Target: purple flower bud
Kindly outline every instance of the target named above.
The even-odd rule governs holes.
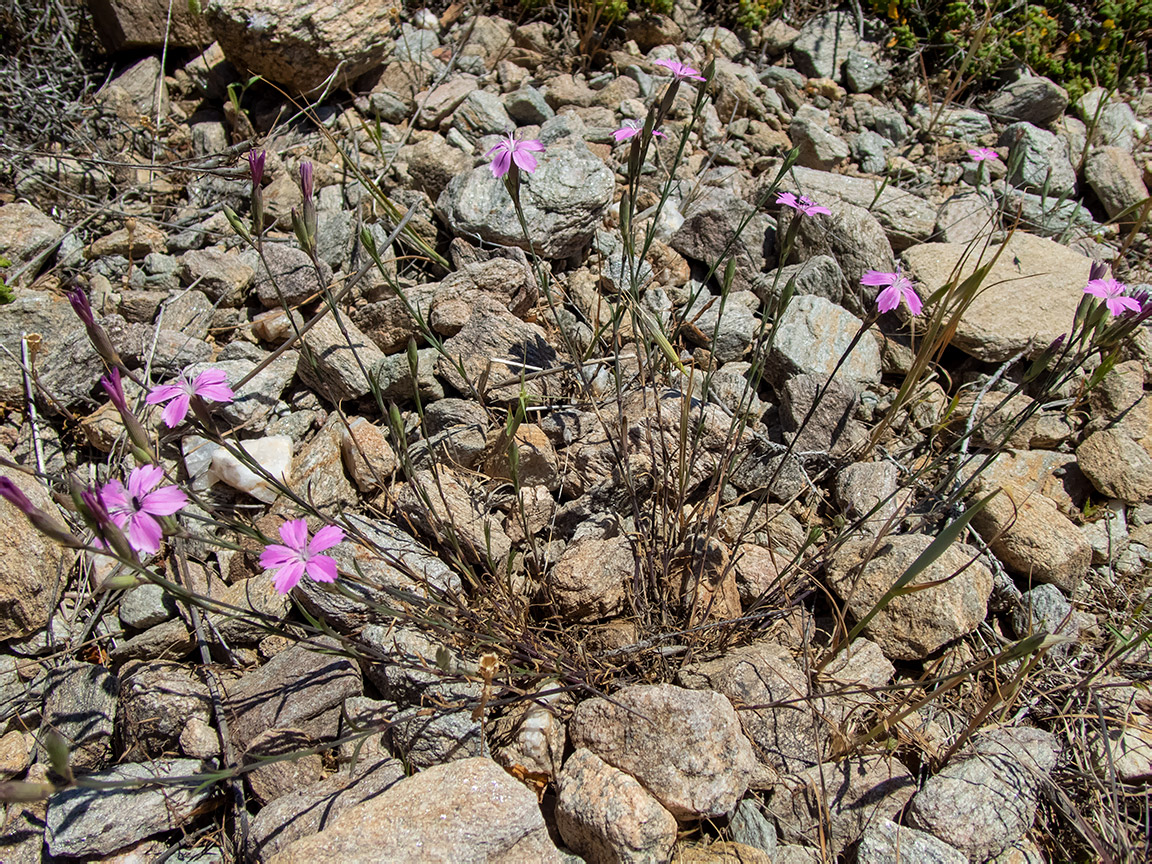
[[[30,517],[39,512],[14,482],[9,477],[0,477],[0,497],[2,497],[26,515]]]
[[[108,375],[101,378],[100,383],[109,396],[113,404],[122,415],[130,413],[122,386],[120,370],[114,366],[110,371]]]
[[[90,512],[95,522],[100,525],[111,522],[111,517],[101,495],[95,490],[88,489],[80,492],[80,496],[84,504]]]
[[[250,150],[247,155],[248,160],[250,167],[252,184],[254,188],[261,187],[266,157],[266,151],[262,150]]]
[[[88,329],[95,326],[94,314],[88,298],[81,287],[77,286],[68,292],[68,298],[75,312]]]
[[[305,201],[311,200],[314,194],[313,179],[313,164],[309,161],[302,161],[299,168],[301,187]]]
[[[1090,268],[1089,281],[1100,280],[1104,278],[1107,274],[1110,266],[1108,262],[1093,260]]]

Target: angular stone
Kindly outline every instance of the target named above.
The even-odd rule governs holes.
[[[436,212],[457,236],[477,235],[487,242],[527,249],[530,241],[537,254],[549,259],[567,258],[579,251],[590,242],[611,199],[614,184],[612,172],[582,145],[576,146],[554,146],[538,155],[538,168],[533,174],[521,174],[520,196],[529,233],[526,240],[504,184],[493,178],[487,165],[456,176],[436,201]]]
[[[862,41],[852,14],[845,12],[832,12],[811,18],[804,25],[792,46],[792,53],[798,69],[808,77],[840,79],[841,67],[853,51],[870,55],[874,47]]]
[[[1076,589],[1091,563],[1092,549],[1077,526],[1057,510],[1055,504],[1037,492],[1028,492],[1007,482],[1000,487],[1001,491],[972,519],[972,525],[1007,568],[1029,582],[1050,583],[1069,593]]]
[[[1083,294],[1083,287],[1088,282],[1089,259],[1058,243],[1018,231],[1012,237],[982,284],[982,289],[965,312],[952,343],[981,361],[1002,362],[1030,345],[1027,356],[1033,357],[1066,331]],[[926,297],[948,282],[969,247],[961,244],[928,243],[905,251],[903,258],[920,285],[920,294]],[[963,280],[972,274],[978,265],[977,256],[969,256],[958,277]]]
[[[355,505],[357,498],[356,491],[345,474],[342,451],[342,436],[344,432],[344,422],[337,412],[333,412],[327,421],[295,459],[291,487],[296,494],[312,503],[317,509],[324,510],[338,506],[349,507]]]
[[[243,752],[258,734],[272,728],[299,728],[319,739],[327,732],[325,712],[340,705],[346,697],[361,695],[362,685],[360,669],[347,659],[311,650],[309,643],[299,643],[275,656],[265,665],[248,673],[226,689],[225,707],[229,714],[229,731],[236,749]]]
[[[964,853],[970,860],[983,861],[997,854],[1023,835],[1031,826],[1036,809],[1038,790],[1055,765],[1060,747],[1053,733],[1038,729],[1008,727],[989,732],[978,739],[972,755],[955,760],[929,779],[913,798],[906,818],[910,826],[928,832]]]
[[[1106,429],[1090,435],[1076,450],[1077,462],[1082,472],[1103,495],[1110,498],[1118,498],[1132,504],[1139,504],[1152,496],[1152,456],[1138,443],[1120,429]]]
[[[936,221],[936,207],[924,199],[890,182],[881,189],[876,181],[796,166],[790,173],[790,179],[784,183],[781,190],[810,196],[826,206],[833,200],[838,199],[867,210],[876,218],[884,229],[892,246],[898,250],[926,241],[933,233]],[[758,181],[757,195],[761,187],[771,179]]]
[[[772,223],[767,217],[753,213],[751,206],[740,199],[729,190],[716,187],[707,187],[702,195],[684,211],[685,221],[669,242],[675,250],[688,258],[700,261],[710,266],[718,263],[717,274],[722,274],[727,261],[733,259],[737,262],[733,287],[737,290],[750,290],[756,277],[766,267],[765,248],[772,248]],[[739,237],[734,236],[743,219],[749,216],[750,220]],[[727,249],[730,257],[718,262],[719,256]]]
[[[806,374],[830,376],[862,326],[860,320],[846,310],[820,297],[810,295],[795,297],[777,323],[768,366],[769,375],[780,383],[795,375]],[[881,361],[879,348],[873,335],[866,331],[837,372],[837,380],[863,385],[879,383],[881,374]]]
[[[1085,176],[1089,185],[1103,204],[1109,218],[1114,218],[1124,211],[1146,199],[1149,193],[1139,168],[1128,151],[1117,147],[1102,147],[1091,150],[1085,165]],[[1134,223],[1139,214],[1138,210],[1128,214],[1125,221]]]
[[[559,789],[556,812],[557,826],[566,845],[589,862],[667,861],[676,839],[677,823],[674,817],[632,777],[608,764],[587,749],[579,749],[569,758],[557,779]]]
[[[843,509],[845,517],[851,521],[859,520],[872,513],[861,525],[861,529],[870,533],[876,532],[897,513],[902,503],[897,496],[899,469],[889,461],[879,462],[859,462],[846,466],[837,474],[834,486],[837,500]]]
[[[70,569],[75,553],[37,531],[15,506],[4,500],[0,502],[0,571],[6,575],[0,583],[0,640],[26,637],[45,627],[48,623],[64,585],[61,575]],[[7,477],[23,492],[33,506],[46,512],[51,518],[63,524],[59,510],[45,487],[27,474],[0,466],[0,476]],[[11,453],[0,445],[0,458],[11,460]]]
[[[175,613],[175,601],[161,586],[151,583],[146,583],[129,591],[122,596],[119,605],[119,618],[125,626],[143,630],[169,620]]]
[[[52,856],[103,856],[155,834],[178,829],[193,817],[212,794],[211,786],[188,785],[130,786],[119,788],[70,787],[59,792],[49,799],[46,821],[45,839]],[[196,775],[204,768],[198,760],[170,759],[141,764],[128,764],[86,776],[92,782],[142,781],[155,777],[181,777]]]
[[[415,188],[425,192],[433,201],[437,198],[453,177],[471,168],[471,161],[462,150],[451,145],[441,135],[432,135],[413,146],[408,155],[408,171],[413,180]]]
[[[631,544],[623,536],[610,539],[589,538],[570,545],[548,573],[547,594],[559,613],[566,621],[587,621],[616,616],[624,610],[625,587],[634,577],[637,564]]]
[[[283,243],[265,243],[263,258],[253,250],[248,250],[240,254],[240,261],[254,271],[254,289],[259,300],[267,308],[280,308],[285,304],[294,307],[319,294],[325,286],[331,282],[332,272],[327,263],[320,262],[319,275],[309,255],[294,245]]]
[[[922,659],[947,643],[974,630],[984,620],[993,583],[991,571],[976,557],[976,550],[961,543],[954,543],[911,582],[912,586],[943,580],[942,584],[895,598],[871,619],[864,631],[890,658],[913,661]],[[828,580],[835,593],[846,603],[853,617],[859,620],[871,611],[885,593],[932,542],[932,537],[910,534],[889,537],[877,550],[873,540],[863,540],[845,544],[828,563]]]
[[[1039,190],[1044,189],[1052,197],[1066,195],[1076,196],[1076,174],[1062,141],[1054,134],[1037,128],[1030,123],[1018,122],[1007,127],[998,138],[997,146],[1011,148],[1008,162],[1011,166],[1019,157],[1019,163],[1015,172],[1010,174],[1009,179],[1013,185]],[[1022,156],[1017,157],[1016,151],[1022,151]]]
[[[990,113],[1041,126],[1046,125],[1060,116],[1068,105],[1068,92],[1046,77],[1025,75],[1001,87],[988,102],[987,106]]]
[[[269,859],[269,864],[312,864],[319,860],[339,860],[347,864],[368,864],[380,861],[479,861],[502,862],[533,861],[542,864],[559,864],[561,857],[550,839],[534,794],[490,759],[476,757],[429,768],[394,785],[378,795],[347,809],[318,834],[297,841]]]
[[[343,400],[359,399],[372,391],[366,374],[384,359],[384,353],[345,316],[338,325],[330,314],[322,319],[305,334],[302,341],[308,350],[303,353],[296,371],[301,379],[322,397],[336,404]]]
[[[184,283],[194,284],[212,301],[219,301],[223,307],[241,306],[255,277],[255,269],[247,263],[242,254],[235,250],[226,250],[215,246],[206,249],[188,251],[182,257]]]
[[[238,66],[277,83],[293,91],[308,92],[321,87],[331,75],[339,70],[337,85],[352,81],[379,65],[388,54],[394,19],[388,7],[376,5],[323,5],[311,0],[289,0],[270,8],[256,0],[213,0],[203,8],[209,23],[226,56]]]
[[[793,436],[794,447],[797,452],[825,451],[834,459],[851,458],[866,446],[868,438],[867,428],[853,416],[859,402],[859,393],[852,387],[815,375],[798,375],[788,380],[782,389],[780,410],[782,427],[786,433]]]
[[[53,730],[62,738],[69,751],[69,763],[77,772],[87,772],[103,768],[112,757],[112,737],[116,715],[119,684],[116,675],[102,667],[86,663],[74,663],[52,670],[49,674],[46,690],[42,727],[43,731]],[[41,758],[46,760],[46,752],[42,752]]]
[[[12,273],[21,270],[17,284],[31,283],[36,274],[30,271],[24,272],[24,265],[29,265],[39,256],[52,248],[64,234],[63,227],[28,202],[12,202],[0,208],[0,254],[11,261],[11,270],[5,273],[5,282],[10,285],[14,282]]]
[[[119,734],[127,753],[139,761],[156,758],[174,750],[187,723],[194,719],[206,724],[212,719],[212,702],[206,685],[195,672],[176,663],[165,661],[144,662],[125,666],[119,690],[120,701]]]
[[[899,861],[918,862],[925,864],[967,864],[968,858],[958,850],[927,833],[898,825],[890,819],[883,819],[865,828],[857,849],[857,864],[892,864]]]
[[[609,764],[634,777],[676,817],[691,819],[730,812],[744,793],[756,764],[751,746],[740,730],[739,722],[730,702],[719,693],[690,691],[670,685],[634,685],[613,693],[611,701],[599,697],[580,703],[569,727],[574,747],[587,748]],[[636,716],[645,717],[648,722],[635,723]]]
[[[363,417],[350,417],[346,428],[341,429],[341,449],[345,469],[361,491],[365,493],[381,488],[399,467],[399,461],[392,447],[387,434],[380,428]]]
[[[769,807],[781,828],[782,839],[792,843],[826,844],[834,856],[856,841],[869,824],[896,817],[916,792],[916,779],[898,760],[888,756],[851,756],[842,762],[821,764],[784,778],[774,791]]]
[[[850,149],[847,143],[829,131],[829,118],[827,112],[821,112],[810,108],[805,113],[797,112],[788,128],[788,135],[794,145],[800,148],[797,164],[807,168],[823,171],[830,171],[846,163],[850,155]]]

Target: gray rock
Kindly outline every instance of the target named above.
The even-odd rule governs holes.
[[[858,51],[853,51],[848,53],[844,66],[844,82],[849,92],[858,93],[866,93],[884,84],[890,76],[888,69],[871,57]]]
[[[992,575],[971,547],[958,543],[953,545],[910,582],[913,586],[939,580],[942,584],[897,597],[871,619],[864,633],[881,647],[888,658],[917,661],[949,642],[974,630],[984,620],[993,584]],[[860,620],[873,609],[885,593],[931,543],[932,538],[925,535],[910,534],[890,537],[877,548],[873,539],[854,541],[841,547],[827,565],[828,582],[838,596],[846,602],[853,617]]]
[[[591,621],[620,614],[624,608],[626,587],[634,578],[637,564],[631,543],[624,536],[610,539],[589,538],[575,542],[566,548],[549,573],[547,584],[547,595],[565,621]]]
[[[575,748],[587,748],[609,764],[634,777],[676,817],[690,819],[730,812],[745,791],[756,764],[751,746],[741,731],[738,718],[730,702],[719,693],[691,691],[669,685],[634,685],[615,692],[611,699],[596,698],[580,703],[568,727]],[[632,722],[637,715],[647,718],[647,723]],[[694,745],[688,750],[683,744],[690,739]]]
[[[1103,88],[1097,87],[1083,95],[1076,103],[1076,112],[1091,131],[1091,143],[1095,145],[1112,146],[1132,152],[1137,142],[1147,134],[1147,127],[1138,120],[1130,104],[1120,100],[1116,94],[1105,100],[1107,93]]]
[[[967,309],[957,328],[953,343],[962,350],[987,362],[1001,362],[1030,346],[1027,356],[1033,356],[1066,331],[1083,294],[1090,266],[1089,259],[1055,242],[1018,231],[1013,236],[982,284],[983,289]],[[918,283],[921,296],[927,297],[947,282],[965,254],[966,246],[958,243],[931,243],[907,250],[902,257]],[[975,270],[976,262],[969,260],[960,270],[960,279],[966,278]]]
[[[986,104],[990,114],[1044,126],[1058,118],[1068,105],[1068,92],[1048,78],[1024,75],[1000,88]]]
[[[451,145],[441,135],[432,135],[413,146],[408,154],[408,173],[412,177],[415,188],[425,192],[431,199],[435,200],[453,177],[468,170],[471,166],[471,160],[462,150]]]
[[[777,848],[777,836],[775,827],[763,814],[753,800],[746,798],[738,803],[734,812],[729,820],[729,829],[734,841],[758,849],[772,856]]]
[[[934,231],[936,219],[936,208],[924,199],[889,182],[881,191],[879,182],[871,179],[852,177],[795,166],[790,174],[796,183],[785,182],[786,189],[782,190],[810,196],[826,206],[837,199],[867,210],[881,225],[894,249],[899,250],[928,239]],[[757,195],[766,181],[760,180],[757,187]]]
[[[344,424],[339,414],[333,411],[325,424],[300,450],[293,460],[291,480],[288,484],[294,493],[321,510],[338,507],[353,507],[357,501],[357,493],[343,470],[342,436]]]
[[[612,171],[583,145],[552,147],[538,155],[538,167],[534,174],[522,173],[520,196],[529,233],[526,240],[504,184],[494,178],[487,165],[454,177],[436,201],[436,213],[456,235],[476,234],[486,242],[528,249],[530,241],[537,253],[548,259],[567,258],[580,250],[592,239],[601,217],[611,200],[614,184]]]
[[[566,845],[589,862],[662,862],[668,860],[676,839],[677,821],[641,784],[624,772],[608,764],[587,749],[578,749],[567,761],[557,778],[558,794],[556,809],[557,826]]]
[[[517,90],[504,96],[504,106],[507,113],[518,125],[540,125],[555,116],[555,111],[547,102],[539,90],[529,85],[523,85]]]
[[[350,807],[317,834],[296,841],[275,856],[276,864],[309,864],[318,860],[339,860],[349,864],[366,864],[380,860],[481,861],[530,861],[542,864],[560,864],[560,856],[549,836],[535,794],[489,758],[472,758],[432,767],[401,781],[376,796]]]
[[[1060,238],[1071,232],[1083,236],[1091,235],[1098,236],[1103,227],[1094,221],[1090,212],[1079,200],[1061,200],[1058,196],[1034,194],[1009,187],[998,191],[1003,207],[1011,208],[1010,212],[1020,212],[1021,227],[1039,236]]]
[[[407,764],[420,768],[462,759],[483,755],[485,748],[482,725],[478,718],[474,719],[470,709],[451,711],[436,710],[430,713],[425,708],[414,707],[398,712],[392,717],[389,728],[389,735],[393,750]]]
[[[404,21],[401,25],[401,33],[395,40],[392,54],[393,60],[417,64],[430,71],[437,72],[443,68],[443,64],[431,55],[440,45],[440,40],[435,32],[419,29]],[[381,28],[382,33],[390,32],[390,28],[386,26]]]
[[[436,377],[437,364],[440,354],[436,348],[418,349],[416,377],[413,381],[411,365],[406,352],[385,357],[372,367],[370,374],[379,387],[384,399],[402,403],[414,401],[417,394],[424,405],[443,398],[445,394],[443,385]]]
[[[797,374],[831,375],[861,327],[860,320],[844,309],[820,297],[808,295],[794,298],[777,323],[768,365],[769,375],[780,383]],[[844,364],[836,374],[838,379],[865,385],[878,383],[881,375],[880,349],[871,333],[865,333],[848,356]]]
[[[1006,147],[1012,149],[1008,159],[1009,166],[1016,164],[1016,170],[1009,173],[1009,182],[1023,187],[1045,191],[1049,196],[1075,195],[1077,187],[1075,170],[1069,160],[1066,148],[1057,136],[1026,122],[1017,122],[1006,127],[999,137],[997,143],[999,147]]]
[[[1107,497],[1120,499],[1131,504],[1138,504],[1152,496],[1152,456],[1139,444],[1121,429],[1110,428],[1095,432],[1079,445],[1076,451],[1077,461],[1081,470],[1097,490]]]
[[[15,506],[4,500],[0,502],[0,531],[7,541],[0,548],[0,571],[8,575],[0,581],[0,606],[5,612],[0,618],[0,639],[9,639],[26,637],[44,628],[49,622],[63,586],[58,575],[70,567],[75,555],[36,530]],[[60,511],[45,486],[27,474],[0,466],[0,475],[9,479],[20,489],[33,505],[63,524]],[[11,460],[11,453],[0,444],[0,458]]]
[[[1071,614],[1072,608],[1060,589],[1050,584],[1041,584],[1024,593],[1019,606],[1012,611],[1013,629],[1021,639],[1034,633],[1044,632],[1063,635],[1075,640],[1080,629],[1075,616]]]
[[[179,659],[188,655],[196,645],[196,641],[182,620],[172,619],[149,629],[119,644],[110,653],[113,664],[122,664],[132,659],[151,660],[161,657],[169,659]]]
[[[380,65],[391,47],[387,38],[395,21],[384,7],[321,7],[311,0],[297,0],[269,8],[257,2],[226,2],[216,0],[205,5],[204,12],[225,55],[239,67],[278,83],[293,91],[307,92],[321,87],[338,69],[341,81],[351,81]],[[415,31],[437,43],[436,34],[425,31]],[[398,43],[395,55],[401,60],[401,48]],[[309,33],[309,38],[300,38],[300,33]]]
[[[417,630],[398,626],[373,624],[364,628],[360,638],[379,662],[366,663],[366,675],[384,697],[404,705],[431,706],[451,700],[478,699],[483,686],[476,677],[478,667],[476,663],[461,657],[450,647]],[[471,681],[458,680],[460,676],[471,676]]]
[[[126,626],[138,629],[145,629],[170,619],[176,612],[175,600],[159,585],[148,583],[136,587],[123,595],[119,604],[119,616],[122,623]]]
[[[929,130],[934,134],[962,141],[975,141],[993,133],[989,118],[982,112],[967,108],[945,107],[938,104],[931,107],[917,104],[912,111],[913,122],[922,129]]]
[[[685,319],[695,325],[687,330],[688,339],[703,347],[709,348],[716,360],[723,363],[739,359],[749,347],[761,328],[761,322],[755,315],[759,308],[760,300],[752,291],[729,291],[725,303],[720,297],[701,292],[692,308],[685,312]]]
[[[858,98],[852,102],[857,123],[865,129],[875,132],[894,144],[899,144],[909,136],[908,127],[901,112],[869,98]]]
[[[849,12],[834,12],[812,17],[803,26],[791,49],[797,68],[809,77],[840,79],[841,66],[853,51],[869,56],[874,51],[873,46],[863,42],[857,30],[854,17]]]
[[[830,172],[847,161],[851,152],[847,143],[829,131],[829,112],[816,110],[810,106],[804,106],[793,118],[788,130],[789,137],[795,146],[800,148],[797,164],[807,168]]]
[[[284,305],[295,306],[316,295],[331,281],[331,268],[326,264],[321,264],[319,276],[308,254],[290,243],[264,243],[264,257],[268,268],[254,250],[247,250],[240,255],[241,262],[251,268],[255,274],[255,293],[262,304],[267,308],[278,308]]]
[[[986,237],[998,228],[998,215],[994,206],[985,196],[974,192],[954,194],[941,205],[937,219],[937,233],[940,240],[945,243],[966,245],[979,237]]]
[[[829,382],[826,376],[801,374],[788,379],[781,390],[780,415],[781,424],[786,434],[794,438],[794,449],[800,453],[814,451],[826,452],[834,459],[850,458],[855,455],[868,443],[868,429],[853,416],[861,396],[856,389],[837,380]]]
[[[132,663],[124,668],[120,688],[119,734],[128,756],[140,760],[153,759],[175,750],[186,724],[194,719],[206,724],[212,719],[212,703],[207,686],[195,671],[173,662],[155,661],[144,663]]]
[[[771,252],[775,239],[773,221],[766,216],[752,213],[752,207],[727,189],[707,186],[702,195],[685,208],[683,225],[677,230],[670,241],[672,247],[686,257],[712,265],[731,241],[730,257],[735,259],[736,265],[733,286],[736,290],[750,290],[756,277],[771,260]],[[751,213],[751,219],[739,237],[734,237],[741,221]],[[719,262],[717,273],[718,279],[724,272],[726,260]]]
[[[225,710],[229,711],[229,730],[234,746],[241,752],[260,733],[272,728],[298,728],[318,739],[334,736],[336,718],[329,715],[330,710],[338,707],[346,697],[361,695],[362,685],[360,670],[357,665],[342,657],[313,650],[316,646],[328,650],[336,645],[299,643],[274,656],[267,664],[249,672],[229,687],[225,699]]]
[[[769,769],[782,773],[802,770],[817,762],[819,752],[818,737],[821,730],[805,697],[809,692],[806,676],[785,647],[769,642],[760,642],[733,650],[720,659],[685,667],[677,676],[680,683],[694,690],[713,691],[724,695],[734,704],[745,706],[776,706],[751,708],[738,713],[743,732],[754,744],[758,761]]]
[[[474,90],[466,97],[453,114],[453,127],[460,131],[469,141],[474,143],[483,136],[508,132],[513,126],[512,120],[505,109],[504,104],[499,96],[483,90]]]
[[[833,303],[840,304],[843,294],[844,276],[835,258],[827,254],[817,254],[807,258],[803,263],[788,265],[758,276],[754,290],[765,304],[770,304],[776,300],[789,281],[794,279],[794,294],[819,296]]]
[[[961,852],[927,833],[898,825],[889,819],[884,819],[864,829],[857,850],[857,864],[896,864],[900,862],[922,862],[926,864],[967,864],[969,858]]]
[[[247,263],[241,252],[216,247],[197,249],[186,252],[182,257],[184,282],[189,285],[193,284],[211,300],[225,307],[241,306],[245,300],[245,296],[255,277],[256,268]]]
[[[339,325],[330,314],[304,334],[302,341],[307,350],[302,352],[296,372],[303,382],[332,403],[364,397],[372,392],[367,373],[384,358],[384,353],[346,317],[342,317]]]
[[[784,841],[812,845],[826,844],[834,857],[856,841],[870,824],[896,817],[916,791],[916,778],[898,761],[888,755],[851,756],[844,761],[824,763],[786,777],[777,785],[769,803],[770,812],[775,816]]]
[[[26,268],[40,256],[52,249],[64,235],[64,228],[32,205],[24,202],[13,202],[0,208],[0,254],[11,261],[11,269],[5,271],[6,284],[30,284],[36,276],[35,271]]]
[[[1000,728],[977,739],[973,754],[952,762],[928,780],[912,800],[906,817],[910,826],[928,832],[964,853],[971,860],[983,861],[997,854],[1022,836],[1031,826],[1036,809],[1038,790],[1055,765],[1060,747],[1053,733],[1033,728]]]
[[[854,137],[851,144],[851,153],[863,172],[874,174],[883,174],[887,166],[886,149],[890,142],[880,134],[869,130],[865,130]]]
[[[817,255],[834,256],[843,275],[845,292],[841,303],[855,314],[862,315],[873,310],[878,287],[862,286],[859,279],[869,270],[895,271],[895,258],[884,228],[871,213],[864,208],[842,201],[833,200],[828,203],[830,214],[814,218],[799,215],[790,208],[781,208],[779,237],[785,235],[796,218],[802,221],[795,236],[791,262],[805,261]]]
[[[163,116],[167,115],[169,104],[168,91],[159,57],[149,55],[130,66],[101,88],[96,95],[97,100],[124,119],[140,116],[155,117],[158,112]]]
[[[342,813],[352,807],[379,795],[405,777],[403,764],[397,759],[383,758],[378,761],[368,760],[357,765],[354,771],[343,771],[321,782],[290,793],[271,802],[261,809],[251,824],[248,839],[248,854],[260,864],[268,864],[276,854],[298,839],[313,835],[327,827]]]
[[[53,730],[60,735],[69,751],[69,763],[79,773],[103,768],[112,757],[112,738],[115,721],[119,683],[116,675],[101,666],[84,663],[73,663],[50,671],[47,677],[42,726],[43,731]],[[41,761],[47,761],[47,755],[42,743],[39,748]]]
[[[45,840],[52,855],[73,857],[103,856],[156,834],[180,828],[197,814],[212,794],[212,786],[194,779],[186,784],[157,786],[132,786],[117,788],[69,787],[49,798],[46,821]],[[86,779],[95,782],[144,781],[154,778],[192,777],[203,770],[200,760],[184,759],[154,760],[147,764],[128,764],[90,775]]]
[[[890,462],[859,462],[846,466],[836,476],[834,485],[836,498],[846,518],[851,521],[862,519],[875,508],[879,507],[860,527],[865,531],[875,534],[898,511],[899,503],[896,495],[900,470]]]
[[[1147,198],[1149,194],[1140,170],[1129,151],[1116,147],[1099,147],[1090,152],[1085,165],[1085,176],[1089,185],[1103,204],[1109,218],[1113,218]],[[1134,222],[1139,212],[1130,212],[1125,221]]]

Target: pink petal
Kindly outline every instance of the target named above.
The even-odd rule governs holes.
[[[315,581],[328,583],[335,582],[338,576],[337,564],[330,556],[318,556],[305,563],[304,568],[308,576]]]
[[[188,503],[188,496],[175,485],[157,489],[141,499],[141,510],[156,516],[167,516],[176,513]]]
[[[922,302],[915,290],[909,285],[903,292],[904,298],[907,303],[909,310],[913,316],[917,316],[921,314],[922,308]]]
[[[518,148],[513,151],[512,158],[515,163],[520,169],[529,173],[533,173],[537,167],[537,160],[533,155],[522,148]]]
[[[279,544],[268,544],[261,554],[259,561],[261,567],[266,570],[279,569],[292,561],[300,558],[299,552]]]
[[[886,313],[895,309],[899,304],[901,297],[901,292],[894,286],[889,286],[879,293],[877,300],[877,304],[878,310],[882,313]]]
[[[873,270],[869,270],[860,278],[860,284],[871,286],[882,286],[891,285],[897,281],[899,274],[895,273],[887,273]]]
[[[155,405],[173,399],[185,392],[181,386],[169,384],[158,387],[153,389],[146,398],[145,403]]]
[[[130,473],[128,481],[128,489],[131,497],[138,499],[142,498],[163,480],[163,469],[156,465],[145,465],[133,469]]]
[[[287,547],[301,552],[307,547],[308,539],[308,531],[306,519],[298,519],[285,522],[279,529],[280,536]]]
[[[493,158],[490,167],[495,178],[500,178],[507,174],[511,166],[512,160],[512,154],[505,148]]]
[[[122,512],[128,510],[128,498],[123,485],[118,479],[113,479],[103,486],[100,493],[107,508],[115,521],[119,513],[120,521],[116,523],[120,527],[123,523],[124,517]]]
[[[634,127],[626,126],[617,130],[613,133],[616,143],[621,143],[635,136],[640,130]]]
[[[172,428],[183,422],[189,410],[190,400],[188,394],[181,391],[177,397],[167,405],[162,413],[162,420],[167,427]]]
[[[295,560],[281,568],[273,575],[273,584],[277,591],[283,594],[289,593],[298,583],[304,572],[304,565],[300,560]]]
[[[308,545],[309,552],[321,552],[343,542],[345,536],[343,531],[339,526],[333,525],[327,525],[317,531],[312,540]]]
[[[145,513],[139,512],[130,518],[128,539],[131,546],[139,552],[149,554],[154,554],[159,551],[159,544],[163,534],[160,524],[151,516]]]
[[[217,402],[232,402],[235,394],[226,383],[226,376],[223,370],[209,369],[197,376],[193,385],[194,393],[204,399]]]
[[[794,193],[789,192],[779,193],[775,203],[794,208],[798,208],[798,201]]]
[[[536,139],[527,139],[516,143],[516,147],[521,150],[532,152],[543,152],[545,149],[545,145],[540,141]]]

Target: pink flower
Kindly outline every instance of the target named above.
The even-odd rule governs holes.
[[[868,286],[888,286],[877,295],[877,309],[882,313],[886,313],[896,309],[902,299],[906,301],[910,312],[914,315],[920,315],[922,308],[922,303],[914,289],[912,282],[905,277],[898,266],[897,272],[889,273],[870,270],[860,279],[860,284]]]
[[[538,140],[532,139],[518,142],[513,133],[509,133],[507,137],[489,150],[486,155],[496,154],[490,165],[494,178],[500,178],[507,174],[514,163],[518,168],[532,174],[537,169],[537,162],[532,152],[542,152],[546,147]]]
[[[317,554],[338,544],[344,540],[344,532],[338,526],[328,525],[318,531],[309,542],[307,523],[303,518],[286,522],[278,529],[284,544],[268,544],[260,557],[260,565],[267,570],[275,570],[273,577],[274,588],[285,595],[294,588],[305,573],[314,581],[330,583],[337,579],[337,564],[332,557]]]
[[[674,60],[668,59],[655,60],[655,65],[664,67],[672,73],[676,81],[681,81],[689,79],[703,82],[707,80],[700,75],[698,70]]]
[[[1131,311],[1137,313],[1141,312],[1141,303],[1133,297],[1124,296],[1128,286],[1111,278],[1103,278],[1090,280],[1083,291],[1104,300],[1110,315],[1115,316],[1125,311]]]
[[[183,422],[189,410],[191,397],[196,396],[206,401],[225,403],[232,402],[235,394],[225,382],[226,378],[225,373],[218,369],[207,369],[199,374],[193,382],[183,377],[176,383],[157,387],[146,398],[147,404],[158,404],[169,402],[162,414],[163,423],[171,428]]]
[[[621,143],[631,138],[643,131],[643,124],[635,120],[625,120],[624,125],[613,133],[616,143]],[[659,130],[654,129],[651,134],[655,137],[665,138],[665,133]]]
[[[999,160],[999,155],[995,149],[980,147],[966,150],[968,154],[974,161],[979,162],[989,160]]]
[[[129,544],[140,553],[153,554],[159,551],[159,545],[163,532],[160,524],[155,517],[172,515],[184,507],[188,501],[187,495],[175,485],[156,489],[163,477],[163,469],[155,465],[145,465],[133,469],[129,476],[127,490],[119,480],[111,480],[101,488],[100,494],[114,524],[122,530],[127,523]]]
[[[806,196],[800,196],[798,200],[796,195],[790,192],[779,193],[775,203],[783,204],[809,216],[820,214],[831,215],[831,211],[827,208],[818,204],[812,199]]]

